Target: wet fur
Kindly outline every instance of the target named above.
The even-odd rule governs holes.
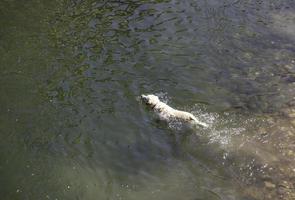
[[[199,121],[195,116],[190,113],[183,111],[178,110],[173,108],[169,106],[163,102],[161,102],[159,98],[155,95],[149,94],[151,95],[141,95],[141,98],[143,102],[144,102],[156,112],[161,120],[166,120],[164,121],[173,120],[178,120],[184,122],[194,123],[203,127],[207,127],[209,126],[205,123]]]

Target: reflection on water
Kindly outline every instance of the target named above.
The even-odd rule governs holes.
[[[294,55],[294,2],[290,0],[264,1],[193,0],[123,1],[88,1],[69,0],[55,1],[35,0],[27,1],[5,0],[0,3],[0,34],[1,70],[0,74],[1,108],[0,121],[1,133],[0,152],[1,196],[5,199],[205,199],[294,199],[294,144],[294,81],[295,64]],[[171,106],[192,112],[210,124],[210,128],[182,131],[156,122],[151,114],[135,98],[142,93],[156,93],[162,95]]]

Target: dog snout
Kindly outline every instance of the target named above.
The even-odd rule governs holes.
[[[144,103],[149,104],[149,100],[148,96],[143,94],[142,96],[141,94],[141,99]]]

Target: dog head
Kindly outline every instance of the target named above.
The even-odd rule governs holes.
[[[158,103],[161,101],[159,100],[158,96],[154,95],[150,94],[152,95],[141,95],[141,98],[144,103],[152,107],[153,107]]]

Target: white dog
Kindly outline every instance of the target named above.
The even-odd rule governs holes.
[[[141,97],[142,101],[152,108],[158,115],[160,119],[167,121],[173,119],[174,119],[185,122],[190,122],[194,123],[203,127],[207,127],[209,126],[205,123],[199,121],[195,116],[190,113],[187,112],[174,109],[163,102],[162,103],[158,97],[158,96],[150,94],[151,95],[141,95]]]

